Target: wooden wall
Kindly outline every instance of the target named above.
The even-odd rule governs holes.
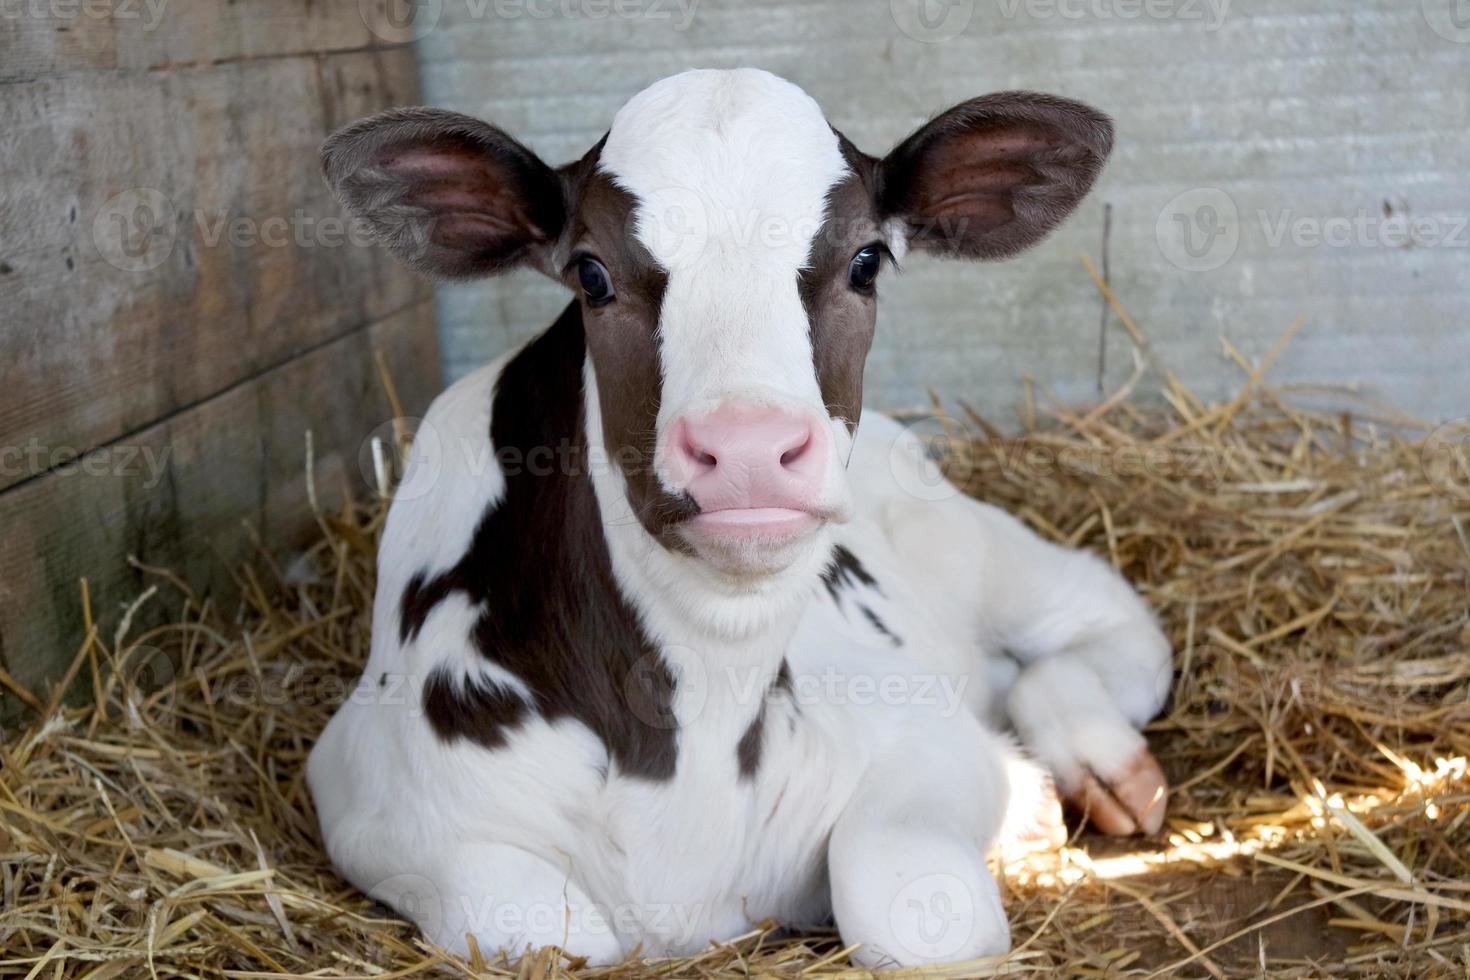
[[[0,667],[37,692],[66,665],[81,638],[78,579],[89,577],[95,610],[108,620],[146,585],[127,558],[175,568],[198,584],[228,589],[228,567],[250,554],[251,530],[281,549],[299,543],[311,520],[305,497],[305,431],[314,433],[318,484],[324,494],[359,476],[359,446],[391,414],[373,359],[381,351],[410,414],[423,409],[439,385],[433,309],[430,289],[374,248],[353,242],[317,168],[317,147],[331,129],[379,108],[420,101],[413,47],[361,14],[358,3],[322,4],[298,0],[192,0],[188,3],[17,4],[0,22]]]

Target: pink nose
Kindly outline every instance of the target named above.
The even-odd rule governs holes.
[[[771,508],[808,511],[814,507],[820,490],[827,447],[825,430],[805,414],[761,406],[727,403],[708,416],[695,420],[686,418],[677,422],[671,434],[670,465],[674,479],[693,496],[703,512]]]

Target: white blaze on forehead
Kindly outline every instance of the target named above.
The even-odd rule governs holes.
[[[825,414],[814,366],[806,312],[799,296],[798,279],[825,216],[830,190],[849,173],[836,136],[815,102],[797,87],[762,70],[742,69],[733,71],[691,71],[660,81],[633,98],[616,116],[600,155],[600,168],[637,201],[634,234],[668,275],[659,321],[662,388],[658,425],[660,447],[674,417],[706,411],[727,400],[778,402]]]
[[[823,220],[828,192],[848,171],[837,138],[815,101],[794,85],[762,70],[690,71],[659,81],[631,99],[616,116],[600,156],[600,167],[639,202],[636,236],[670,275],[713,261],[795,269],[806,262],[812,241]]]
[[[850,173],[837,138],[817,104],[796,86],[764,71],[743,69],[731,71],[692,71],[664,79],[638,94],[617,114],[599,156],[599,169],[636,200],[633,233],[667,275],[659,316],[660,389],[655,464],[667,491],[678,492],[679,485],[668,465],[668,436],[677,417],[700,415],[730,401],[775,404],[829,421],[835,444],[849,437],[846,426],[831,422],[816,375],[807,313],[800,296],[799,277],[826,216],[830,191]],[[835,449],[826,453],[826,470],[812,506],[839,514],[848,508],[841,462],[847,453]]]

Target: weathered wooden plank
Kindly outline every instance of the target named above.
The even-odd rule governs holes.
[[[199,589],[226,596],[231,590],[229,571],[253,552],[246,522],[278,553],[299,545],[312,520],[305,490],[305,431],[314,433],[316,486],[323,501],[337,500],[343,477],[366,486],[358,453],[365,439],[393,416],[373,359],[380,349],[408,413],[422,413],[438,389],[433,304],[426,301],[339,339],[157,425],[90,453],[81,459],[0,495],[0,665],[37,692],[64,667],[81,638],[78,579],[89,578],[94,611],[112,627],[122,605],[138,595],[150,580],[129,566],[127,556],[176,570]]]
[[[27,447],[30,462],[105,444],[426,296],[426,286],[354,237],[318,174],[317,151],[323,136],[345,121],[384,106],[418,101],[412,51],[393,49],[226,64],[204,71],[72,74],[4,87],[0,107],[0,156],[7,162],[0,190],[0,305],[7,325],[0,337],[0,447]],[[36,475],[29,465],[0,467],[0,489]]]
[[[146,70],[182,66],[195,67],[254,58],[348,50],[411,42],[411,26],[397,27],[384,13],[386,0],[330,3],[283,2],[274,0],[11,0],[0,15],[0,83],[62,72],[102,69]]]

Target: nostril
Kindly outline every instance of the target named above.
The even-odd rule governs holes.
[[[674,445],[677,455],[695,472],[707,471],[718,466],[717,456],[702,447],[704,440],[699,440],[688,423],[680,425],[675,436]]]
[[[781,455],[780,461],[782,468],[789,468],[795,465],[805,454],[812,442],[812,434],[808,431],[798,444],[785,450]]]

